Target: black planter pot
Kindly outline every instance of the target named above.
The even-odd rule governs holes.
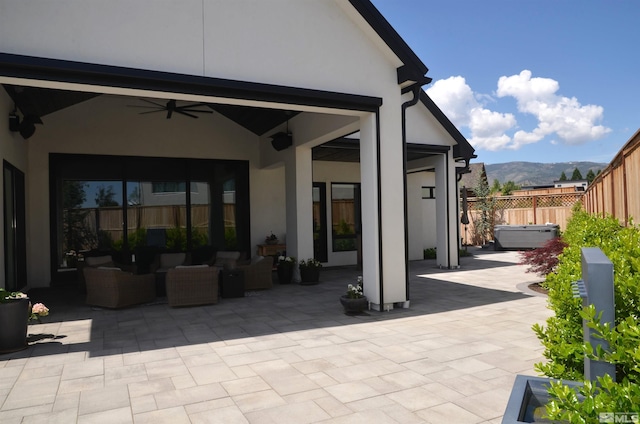
[[[368,300],[365,295],[361,298],[352,299],[345,295],[340,297],[340,301],[346,313],[352,313],[350,314],[358,313],[362,312],[368,308]]]
[[[316,267],[308,268],[302,268],[301,266],[300,270],[301,284],[306,285],[310,285],[319,283],[320,269]]]
[[[28,323],[30,302],[28,298],[23,298],[0,304],[0,323],[2,323],[2,327],[0,330],[0,353],[7,353],[22,350],[28,347],[27,340],[27,329]]]
[[[293,276],[293,268],[292,266],[288,266],[278,265],[277,270],[278,279],[280,284],[290,284],[292,280]]]

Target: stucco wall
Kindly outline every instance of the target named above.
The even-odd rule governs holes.
[[[39,2],[36,14],[31,3],[15,1],[0,3],[0,51],[12,53],[223,78],[364,94],[378,93],[380,81],[395,81],[395,70],[400,64],[397,58],[380,54],[381,42],[363,32],[337,3],[347,1],[253,0],[136,0],[113,0],[106,2],[80,2],[76,0],[58,0],[54,2]]]
[[[422,199],[422,186],[428,186],[435,187],[435,172],[420,172],[407,175],[407,197],[409,230],[409,260],[419,260],[423,259],[423,250],[426,248],[435,248],[437,243],[436,230],[436,199]]]
[[[407,109],[407,143],[426,144],[451,146],[455,144],[455,140],[451,136],[424,105],[420,101],[416,105]]]

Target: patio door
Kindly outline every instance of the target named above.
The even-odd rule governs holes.
[[[326,183],[313,183],[313,231],[314,253],[314,258],[321,262],[328,262],[327,235],[327,225],[326,202]]]
[[[27,273],[26,262],[26,235],[25,212],[25,182],[24,173],[5,161],[3,169],[4,183],[4,249],[5,271],[5,289],[12,291],[16,291],[26,284]]]

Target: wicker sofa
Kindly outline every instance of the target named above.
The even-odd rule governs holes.
[[[166,277],[166,288],[168,303],[170,307],[212,304],[218,303],[219,287],[218,278],[220,269],[214,266],[200,265],[194,266],[179,266],[168,270]]]
[[[117,268],[101,267],[85,267],[83,271],[86,282],[86,288],[87,292],[86,303],[91,305],[109,308],[120,308],[153,301],[155,298],[155,279],[152,274],[140,275],[135,275],[121,270]]]

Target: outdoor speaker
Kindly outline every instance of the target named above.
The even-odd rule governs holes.
[[[281,151],[291,146],[292,144],[292,133],[279,132],[271,136],[272,140],[271,143],[273,147],[276,151]]]

